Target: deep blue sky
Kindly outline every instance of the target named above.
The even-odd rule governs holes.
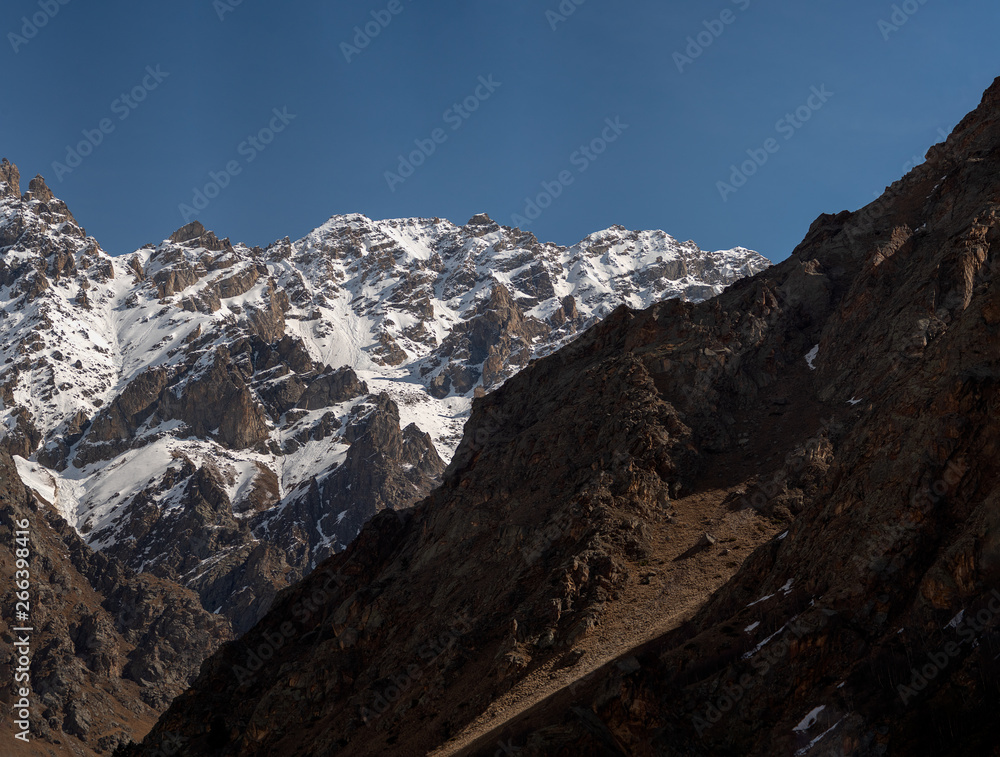
[[[878,23],[892,17],[894,4],[861,0],[584,1],[564,23],[546,15],[560,0],[398,0],[400,12],[349,64],[340,46],[390,1],[246,0],[218,17],[233,0],[174,0],[167,2],[7,0],[2,4],[0,152],[21,167],[23,188],[39,172],[107,251],[117,255],[162,239],[184,223],[179,204],[192,204],[195,191],[233,160],[240,173],[197,217],[220,235],[260,246],[287,235],[297,239],[335,213],[361,212],[373,217],[440,216],[462,223],[483,210],[505,225],[562,172],[573,180],[529,228],[541,239],[570,245],[589,233],[616,223],[632,228],[660,228],[711,249],[751,246],[776,261],[786,258],[818,213],[859,208],[895,179],[981,100],[982,92],[1000,72],[996,0],[907,0],[913,15],[895,31]],[[770,137],[778,147],[754,176],[724,202],[717,184]],[[384,174],[437,129],[443,141],[411,177],[391,192]],[[114,129],[61,181],[53,164],[103,120]],[[675,55],[728,8],[731,24],[680,73]],[[583,173],[578,148],[601,136],[608,117],[629,126]],[[120,95],[142,84],[148,66],[170,73],[123,121]],[[474,95],[480,75],[501,84],[459,128],[450,106]],[[276,107],[296,116],[261,153],[240,144],[269,125]],[[777,123],[824,86],[833,95],[798,129]],[[28,42],[8,37],[48,4],[59,9]]]

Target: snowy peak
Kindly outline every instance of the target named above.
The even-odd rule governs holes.
[[[698,300],[712,296],[737,279],[763,270],[769,262],[749,249],[704,252],[692,242],[680,243],[663,231],[630,231],[618,225],[596,232],[570,248],[539,242],[533,234],[499,225],[483,212],[461,227],[441,218],[370,219],[361,214],[336,215],[299,241],[280,240],[264,250],[220,239],[196,220],[166,239],[115,260],[108,256],[37,175],[21,197],[16,165],[0,163],[0,304],[8,315],[0,385],[6,428],[26,440],[13,448],[32,455],[37,441],[59,430],[71,438],[145,370],[166,369],[172,376],[203,359],[203,352],[249,334],[270,344],[287,337],[300,343],[313,362],[377,373],[389,372],[439,399],[449,396],[469,400],[474,390],[497,385],[536,356],[547,354],[622,304],[638,309],[666,296]],[[504,311],[514,327],[478,333],[470,324],[490,310]]]
[[[118,381],[118,342],[108,322],[115,303],[115,264],[94,239],[87,236],[62,201],[55,198],[40,176],[32,180],[24,196],[17,195],[19,177],[16,167],[4,162],[0,170],[6,189],[0,198],[0,304],[4,337],[0,353],[0,395],[5,407],[2,419],[8,433],[8,445],[12,452],[32,454],[43,436],[61,426],[71,435],[111,395]]]
[[[360,214],[335,215],[300,240],[282,239],[263,249],[222,239],[196,221],[128,255],[111,259],[37,176],[21,196],[17,167],[2,162],[0,198],[0,395],[6,447],[33,485],[89,543],[137,569],[195,589],[210,612],[220,611],[242,629],[255,620],[278,590],[334,551],[343,549],[377,511],[405,509],[431,491],[460,439],[474,397],[495,389],[535,358],[551,353],[621,305],[640,309],[666,297],[702,300],[770,265],[759,254],[743,249],[710,253],[658,231],[631,231],[615,225],[569,247],[539,242],[533,234],[500,225],[483,212],[461,226],[440,218],[370,219]]]
[[[567,295],[579,302],[583,320],[602,317],[622,303],[638,309],[667,296],[698,300],[713,296],[738,278],[759,272],[770,264],[761,255],[744,249],[707,253],[692,242],[681,244],[662,231],[630,232],[619,226],[595,233],[571,248],[539,243],[534,235],[498,225],[485,214],[475,215],[463,228],[441,219],[392,219],[378,222],[355,214],[336,216],[298,242],[279,244],[281,262],[289,261],[294,269],[283,282],[295,304],[325,307],[344,293],[354,314],[367,319],[362,348],[376,364],[395,365],[430,356],[455,325],[491,295],[495,283],[503,283],[526,314],[544,321],[554,315]]]

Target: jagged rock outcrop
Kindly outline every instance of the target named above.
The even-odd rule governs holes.
[[[368,393],[367,385],[359,380],[355,372],[347,367],[335,372],[328,367],[324,372],[304,386],[303,392],[296,402],[295,407],[309,411],[329,408],[348,401],[354,398]]]
[[[10,163],[7,158],[3,158],[0,162],[0,197],[17,198],[20,196],[20,175],[17,167]]]
[[[33,212],[43,217],[49,224],[68,222],[76,227],[76,222],[65,203],[54,196],[41,175],[36,175],[29,183],[28,191],[23,195],[23,200],[31,204]],[[78,233],[80,237],[84,236],[83,230],[79,228]]]
[[[126,519],[124,527],[114,532],[117,541],[105,547],[103,551],[129,564],[137,564],[144,572],[187,587],[198,594],[203,607],[230,620],[238,633],[251,626],[269,606],[277,592],[288,583],[290,567],[283,551],[272,544],[256,540],[248,522],[235,515],[224,476],[217,466],[206,464],[196,468],[191,460],[180,460],[177,466],[169,470],[163,484],[176,505],[166,510],[145,491],[134,497],[122,509]],[[109,532],[98,531],[94,536],[100,544]]]
[[[82,488],[64,487],[64,511],[93,544],[111,542],[114,531],[130,529],[119,509],[127,506],[158,507],[182,484],[173,475],[173,460],[189,459],[192,473],[218,457],[221,483],[236,514],[279,508],[346,459],[344,429],[355,405],[370,389],[388,392],[400,411],[400,432],[416,420],[436,448],[418,468],[428,475],[392,508],[408,504],[434,482],[439,449],[446,459],[453,452],[473,394],[493,389],[535,357],[563,343],[623,299],[643,303],[656,296],[693,292],[693,280],[635,276],[663,260],[710,257],[690,244],[681,245],[661,232],[630,233],[618,227],[594,235],[572,249],[541,244],[530,234],[505,228],[480,214],[462,228],[436,218],[373,222],[361,216],[338,216],[302,241],[281,240],[266,250],[231,244],[194,221],[161,242],[114,261],[80,228],[38,176],[23,197],[7,189],[0,205],[4,246],[0,250],[0,296],[8,339],[0,357],[0,385],[8,451],[36,460],[60,476],[87,478]],[[767,265],[755,252],[736,250],[714,255],[706,281],[727,282]],[[7,188],[19,184],[16,167],[3,168]],[[329,537],[342,546],[348,532],[344,525]],[[575,293],[555,297],[556,285]]]
[[[168,384],[168,373],[163,367],[142,372],[127,385],[124,390],[106,409],[102,409],[95,419],[89,432],[91,441],[101,443],[129,440],[157,408],[161,394]]]
[[[215,252],[232,251],[232,246],[228,239],[219,240],[213,232],[209,231],[198,221],[193,221],[173,233],[168,239],[172,242],[195,249],[203,249]]]
[[[547,334],[549,330],[543,323],[532,318],[526,318],[504,285],[498,284],[493,289],[490,299],[480,306],[464,324],[453,332],[454,347],[446,343],[442,352],[451,358],[458,352],[468,355],[469,363],[483,363],[483,386],[488,389],[500,383],[506,365],[524,367],[531,354],[530,346],[534,340]]]
[[[262,513],[252,521],[255,532],[281,546],[296,569],[290,580],[300,579],[326,557],[349,544],[368,520],[384,510],[397,511],[403,510],[425,496],[439,479],[446,465],[439,457],[429,436],[412,423],[401,429],[398,406],[388,395],[383,393],[356,407],[343,429],[343,439],[349,444],[343,462],[309,480],[302,490],[289,497],[286,505],[279,510]]]
[[[989,754],[997,742],[995,677],[1000,583],[993,546],[1000,483],[994,471],[1000,436],[995,420],[1000,394],[1000,333],[995,326],[999,188],[993,168],[1000,165],[1000,79],[944,144],[930,150],[927,161],[862,212],[820,218],[790,260],[775,270],[777,326],[802,318],[815,336],[813,395],[857,408],[838,437],[836,458],[786,535],[756,553],[688,624],[607,669],[571,697],[555,698],[537,713],[483,739],[468,754],[493,754],[497,738],[526,755],[615,753],[720,754],[969,755]],[[756,352],[772,359],[781,339],[773,328]]]
[[[214,437],[228,448],[237,450],[249,448],[269,437],[266,413],[261,405],[257,403],[242,374],[225,348],[219,347],[214,352],[204,355],[195,367],[196,375],[187,379],[179,393],[166,392],[162,395],[160,408],[163,418],[182,420],[190,427],[195,435],[201,438]]]
[[[450,360],[448,368],[430,381],[430,391],[435,397],[443,398],[453,391],[459,394],[465,394],[475,387],[481,378],[483,387],[489,389],[499,384],[514,371],[528,363],[533,353],[532,346],[536,340],[550,333],[550,328],[536,318],[526,318],[506,286],[498,282],[493,287],[490,297],[474,309],[461,324],[455,327],[440,349],[438,354]],[[475,365],[483,365],[481,370],[476,370]]]

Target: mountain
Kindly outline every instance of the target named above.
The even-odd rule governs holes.
[[[1000,78],[980,104],[924,162],[863,210],[820,216],[788,260],[697,304],[672,299],[640,311],[624,306],[556,353],[538,360],[474,403],[471,418],[440,485],[410,511],[375,516],[352,544],[277,598],[271,612],[240,639],[222,646],[131,755],[153,755],[169,736],[188,755],[777,755],[997,755],[1000,564],[1000,293],[995,247],[1000,240]]]
[[[3,755],[109,754],[132,734],[146,732],[169,702],[193,681],[206,654],[234,635],[228,621],[205,610],[196,593],[149,574],[136,574],[117,560],[89,548],[72,527],[51,508],[44,507],[26,490],[8,453],[0,451],[0,574],[3,580],[4,625],[0,640],[5,680],[15,682],[15,661],[26,651],[14,644],[24,636],[13,628],[28,624],[14,621],[13,612],[17,601],[14,578],[18,558],[24,559],[26,548],[30,567],[30,666],[18,666],[30,670],[31,744],[15,740],[15,718],[5,718]],[[15,687],[5,686],[0,699],[6,713],[15,713]],[[15,536],[28,536],[18,543]]]
[[[472,394],[496,387],[537,355],[553,350],[622,301],[641,305],[666,296],[702,298],[768,265],[762,257],[744,249],[708,254],[659,232],[629,232],[619,227],[592,235],[572,249],[538,243],[534,237],[477,216],[464,228],[439,219],[373,222],[359,215],[336,217],[298,242],[282,240],[265,250],[222,241],[195,221],[160,244],[117,259],[106,255],[37,176],[21,198],[16,168],[5,162],[0,281],[6,341],[0,378],[9,453],[20,456],[22,476],[42,483],[62,515],[89,543],[140,572],[150,572],[196,590],[206,608],[224,615],[242,632],[256,621],[280,589],[350,542],[367,520],[380,510],[405,508],[430,492],[458,440]]]
[[[540,243],[530,234],[497,225],[482,214],[461,227],[439,219],[370,220],[360,215],[336,216],[300,241],[284,239],[264,249],[235,244],[192,222],[160,243],[123,256],[109,256],[37,176],[22,196],[18,169],[5,160],[0,165],[0,416],[4,427],[0,448],[34,495],[26,501],[46,539],[72,541],[85,560],[101,560],[168,593],[162,626],[185,622],[193,595],[211,633],[186,641],[185,662],[162,681],[103,671],[124,681],[109,697],[149,684],[149,709],[136,722],[149,724],[219,642],[250,629],[268,610],[278,593],[350,543],[369,519],[384,511],[399,513],[425,497],[440,480],[461,435],[473,398],[494,391],[532,361],[566,344],[621,303],[643,306],[663,297],[703,299],[770,264],[745,248],[711,254],[660,232],[631,232],[615,226],[569,248]],[[142,734],[139,725],[91,718],[75,731],[64,725],[68,698],[50,707],[48,738],[65,738],[79,749],[108,752],[123,734]],[[167,656],[154,636],[146,641],[110,635],[101,647],[114,660],[135,653]],[[113,582],[91,586],[95,605],[115,613]],[[51,609],[73,616],[68,594]],[[83,587],[93,572],[76,566]],[[119,622],[119,635],[136,631]]]

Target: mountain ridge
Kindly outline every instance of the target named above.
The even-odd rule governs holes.
[[[210,632],[197,638],[176,677],[149,684],[146,724],[189,681],[200,655],[255,624],[282,590],[351,542],[371,516],[408,509],[437,483],[459,439],[473,397],[495,391],[526,365],[570,340],[624,300],[639,304],[663,296],[707,297],[769,262],[746,249],[709,254],[660,232],[630,232],[619,226],[596,233],[572,248],[540,243],[532,235],[500,226],[481,213],[461,227],[439,219],[370,220],[359,215],[336,216],[300,241],[280,240],[264,249],[231,242],[193,221],[162,242],[122,256],[110,257],[38,176],[21,195],[18,168],[0,161],[0,328],[6,337],[0,349],[1,448],[12,457],[9,473],[27,484],[45,538],[58,522],[83,550],[173,592],[164,628],[191,613],[191,594],[209,620],[194,615]],[[128,668],[109,672],[115,686],[76,706],[72,722],[64,718],[67,702],[52,702],[47,738],[62,738],[82,749],[105,753],[133,731],[114,730],[97,712],[121,705],[120,692],[147,685]],[[138,654],[168,657],[176,640],[151,634]],[[91,646],[119,660],[124,636],[98,633]],[[103,618],[114,599],[99,589],[86,593],[94,617]]]
[[[789,259],[700,304],[667,301],[637,312],[624,306],[559,351],[541,358],[475,403],[464,436],[438,487],[402,517],[376,516],[353,544],[280,598],[273,611],[238,642],[223,646],[132,755],[152,754],[166,732],[180,733],[189,754],[497,754],[549,755],[700,754],[800,755],[987,754],[996,747],[998,607],[998,403],[1000,399],[1000,294],[995,244],[1000,240],[1000,82],[997,78],[975,110],[918,166],[865,209],[819,217]],[[520,682],[579,665],[595,651],[584,642],[626,615],[654,629],[588,673],[568,677],[554,695],[528,710],[498,708],[482,730],[472,726]],[[294,631],[248,681],[233,675],[249,650],[267,641],[293,605],[315,590],[324,573],[341,577],[315,617]],[[447,635],[455,641],[426,667],[409,668],[423,641]],[[722,585],[694,581],[705,561]],[[455,635],[449,623],[461,614],[470,631]],[[642,598],[643,587],[659,580],[663,592]]]

